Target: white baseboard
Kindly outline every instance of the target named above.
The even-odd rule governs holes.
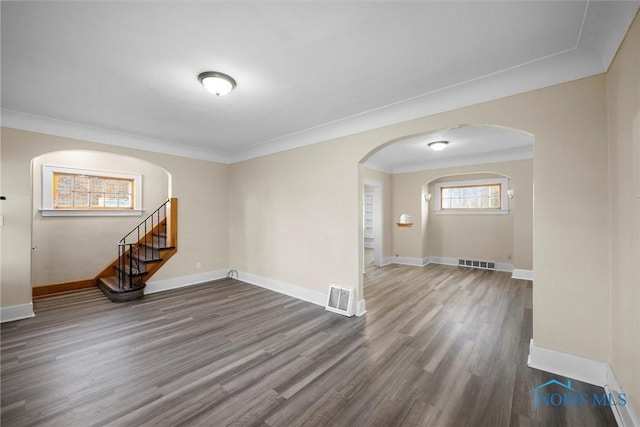
[[[429,264],[437,264],[454,266],[458,266],[459,258],[429,256],[424,258],[402,257],[389,257],[384,259],[385,265],[389,263],[413,266],[425,266]],[[496,262],[496,271],[512,272],[514,269],[512,264]]]
[[[497,271],[508,272],[512,272],[514,268],[513,264],[507,263],[503,263],[497,262],[496,265],[496,269]]]
[[[327,294],[280,281],[275,279],[268,278],[245,272],[239,272],[238,280],[274,291],[283,294],[324,307],[326,304],[327,298]]]
[[[386,257],[382,259],[382,264],[380,267],[386,266],[394,263],[393,261],[395,257]]]
[[[225,269],[223,270],[219,270],[201,273],[194,275],[184,276],[168,279],[151,281],[147,283],[144,292],[145,295],[184,287],[221,279],[226,277],[229,270]]]
[[[612,406],[612,410],[618,426],[625,427],[629,427],[640,426],[640,418],[629,402],[625,406]],[[618,381],[612,368],[607,364],[605,392],[613,395],[615,401],[619,401],[619,395],[624,392]]]
[[[0,307],[0,323],[4,323],[28,318],[34,317],[33,306],[32,302],[29,303],[18,305],[4,307]]]
[[[608,363],[596,361],[569,354],[535,345],[532,338],[530,342],[530,351],[528,361],[529,367],[541,370],[598,386],[603,387],[607,394],[613,394],[614,400],[619,401],[618,397],[623,391],[612,369]],[[611,409],[618,425],[624,427],[640,426],[640,419],[627,398],[627,404],[623,406],[617,405],[610,405]]]
[[[362,299],[357,301],[356,312],[356,316],[361,317],[359,316],[363,316],[366,312],[366,304],[364,299]]]
[[[607,363],[592,360],[535,345],[532,338],[530,342],[530,348],[528,360],[528,366],[534,368],[602,387],[605,386],[607,378]]]
[[[437,264],[455,266],[459,266],[459,258],[431,256],[424,258],[424,265],[431,264]],[[503,263],[496,262],[496,270],[506,272],[512,272],[514,268],[513,269],[513,264]],[[472,266],[468,268],[473,268]]]
[[[430,256],[425,258],[425,265],[432,264],[449,265],[453,266],[457,266],[458,264],[458,259],[455,258],[445,257]]]
[[[419,267],[425,266],[428,262],[424,261],[427,259],[420,258],[406,257],[402,257],[396,256],[398,257],[390,257],[385,259],[386,262],[388,259],[390,264],[396,264],[414,266],[421,266]]]
[[[513,269],[512,278],[515,279],[519,279],[533,281],[533,270],[515,269]]]
[[[283,294],[324,307],[326,304],[327,295],[323,293],[311,290],[295,285],[245,272],[238,272],[238,280]],[[223,269],[199,274],[149,282],[145,288],[145,295],[175,289],[221,279],[227,277],[229,269]],[[356,315],[360,316],[366,313],[365,304],[365,299],[357,300]]]

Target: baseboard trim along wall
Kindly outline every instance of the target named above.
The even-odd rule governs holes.
[[[404,257],[395,256],[391,257],[385,258],[385,265],[390,264],[396,264],[414,266],[422,266],[426,265],[424,259],[420,258]]]
[[[238,272],[237,279],[243,282],[264,288],[324,307],[326,305],[327,295],[323,293],[311,290],[277,280],[245,272]],[[223,269],[204,273],[196,275],[185,276],[169,279],[149,282],[145,288],[145,295],[207,282],[221,279],[227,277],[229,269]],[[366,312],[366,306],[364,298],[356,301],[356,316],[363,316]]]
[[[361,316],[365,314],[366,314],[366,304],[364,299],[361,299],[357,301],[356,312],[356,316],[360,317]]]
[[[618,426],[629,427],[640,426],[640,418],[631,405],[629,404],[622,406],[612,406],[613,413]],[[619,401],[618,396],[623,392],[621,386],[620,386],[612,368],[607,363],[607,367],[606,376],[607,374],[606,384],[604,387],[607,394],[613,394],[614,400]]]
[[[82,280],[48,285],[38,286],[32,288],[32,298],[44,297],[47,296],[60,293],[84,289],[88,289],[96,287],[95,279],[94,278]]]
[[[381,267],[389,265],[394,263],[394,258],[396,257],[386,257],[382,259],[382,263]]]
[[[327,302],[327,294],[320,292],[307,289],[299,286],[249,273],[239,271],[238,280],[267,289],[301,300],[325,307]],[[356,316],[363,316],[366,312],[366,302],[363,298],[356,300]]]
[[[145,295],[184,287],[221,279],[226,277],[228,273],[228,268],[223,270],[217,270],[194,275],[184,276],[162,280],[155,280],[148,282],[144,290]]]
[[[536,345],[531,338],[528,362],[528,366],[537,369],[575,379],[584,382],[602,387],[606,384],[607,363],[592,360],[550,349]]]
[[[429,256],[425,258],[424,259],[424,265],[433,264],[445,265],[456,266],[458,265],[458,259],[456,258],[442,257],[433,256]]]
[[[439,264],[444,265],[459,266],[459,258],[443,257],[430,256],[425,258],[425,265],[432,264]],[[512,272],[514,268],[513,264],[496,262],[496,270],[504,272]],[[461,266],[467,268],[475,268],[477,267]]]
[[[533,270],[515,269],[513,269],[512,278],[533,281]]]
[[[413,266],[425,266],[429,264],[438,264],[443,265],[458,266],[458,258],[444,257],[429,256],[424,258],[402,257],[388,257],[384,259],[384,265],[391,264],[397,264]],[[511,272],[515,271],[513,264],[503,263],[496,262],[496,271]],[[474,267],[465,267],[469,269]],[[528,271],[526,270],[517,270],[520,271]]]
[[[0,307],[0,323],[4,323],[28,318],[34,317],[33,306],[32,301],[31,303],[18,305],[4,307]]]
[[[238,280],[267,289],[324,307],[327,301],[327,294],[311,290],[287,283],[274,279],[268,278],[253,274],[244,272],[238,272]]]
[[[613,371],[608,363],[596,361],[538,346],[530,339],[530,350],[527,364],[530,367],[598,386],[603,387],[606,393],[612,393],[616,399],[623,392]],[[640,419],[628,401],[625,406],[615,405],[610,406],[619,426],[627,427],[640,426]]]

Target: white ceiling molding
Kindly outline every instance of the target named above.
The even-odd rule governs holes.
[[[229,163],[228,157],[204,148],[150,138],[69,122],[2,109],[0,117],[0,125],[5,127],[57,136],[91,142],[159,153],[182,157],[204,160],[221,163]]]

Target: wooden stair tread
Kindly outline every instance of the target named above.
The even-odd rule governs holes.
[[[131,255],[134,259],[136,259],[141,262],[145,263],[158,262],[163,261],[159,254],[159,250],[155,248],[151,248],[151,249],[147,251],[143,250],[139,250],[137,254]]]
[[[114,301],[127,301],[142,296],[146,281],[170,258],[177,252],[177,199],[171,198],[150,215],[118,242],[119,250],[119,257],[114,261],[96,277],[96,282],[108,298]],[[166,217],[160,220],[158,218],[163,212]],[[136,295],[134,298],[129,295]]]
[[[174,246],[170,246],[153,243],[151,244],[141,244],[140,247],[148,247],[153,249],[154,250],[168,250],[173,249],[176,247]]]
[[[122,302],[134,300],[140,298],[144,293],[144,289],[146,285],[144,282],[140,285],[131,287],[127,285],[129,281],[127,276],[124,276],[126,284],[122,287],[119,286],[117,275],[98,278],[97,283],[100,288],[109,299],[114,302]]]
[[[137,266],[133,266],[133,272],[130,272],[131,267],[127,264],[126,263],[123,267],[117,266],[115,266],[114,269],[117,273],[121,271],[126,275],[137,277],[135,276],[141,276],[147,274],[146,265],[146,263],[142,263]]]

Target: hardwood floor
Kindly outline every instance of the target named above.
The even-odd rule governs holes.
[[[430,265],[426,267],[390,266],[373,270],[366,275],[365,295],[369,312],[361,318],[346,318],[313,305],[231,279],[146,296],[141,300],[118,304],[109,302],[97,289],[33,301],[37,317],[1,325],[1,420],[3,426],[77,426],[100,425],[127,426],[226,426],[425,426],[616,425],[609,407],[534,407],[530,390],[553,378],[564,379],[525,367],[531,330],[531,282],[510,279],[510,274],[444,266]],[[602,393],[602,389],[573,381],[577,391]]]

